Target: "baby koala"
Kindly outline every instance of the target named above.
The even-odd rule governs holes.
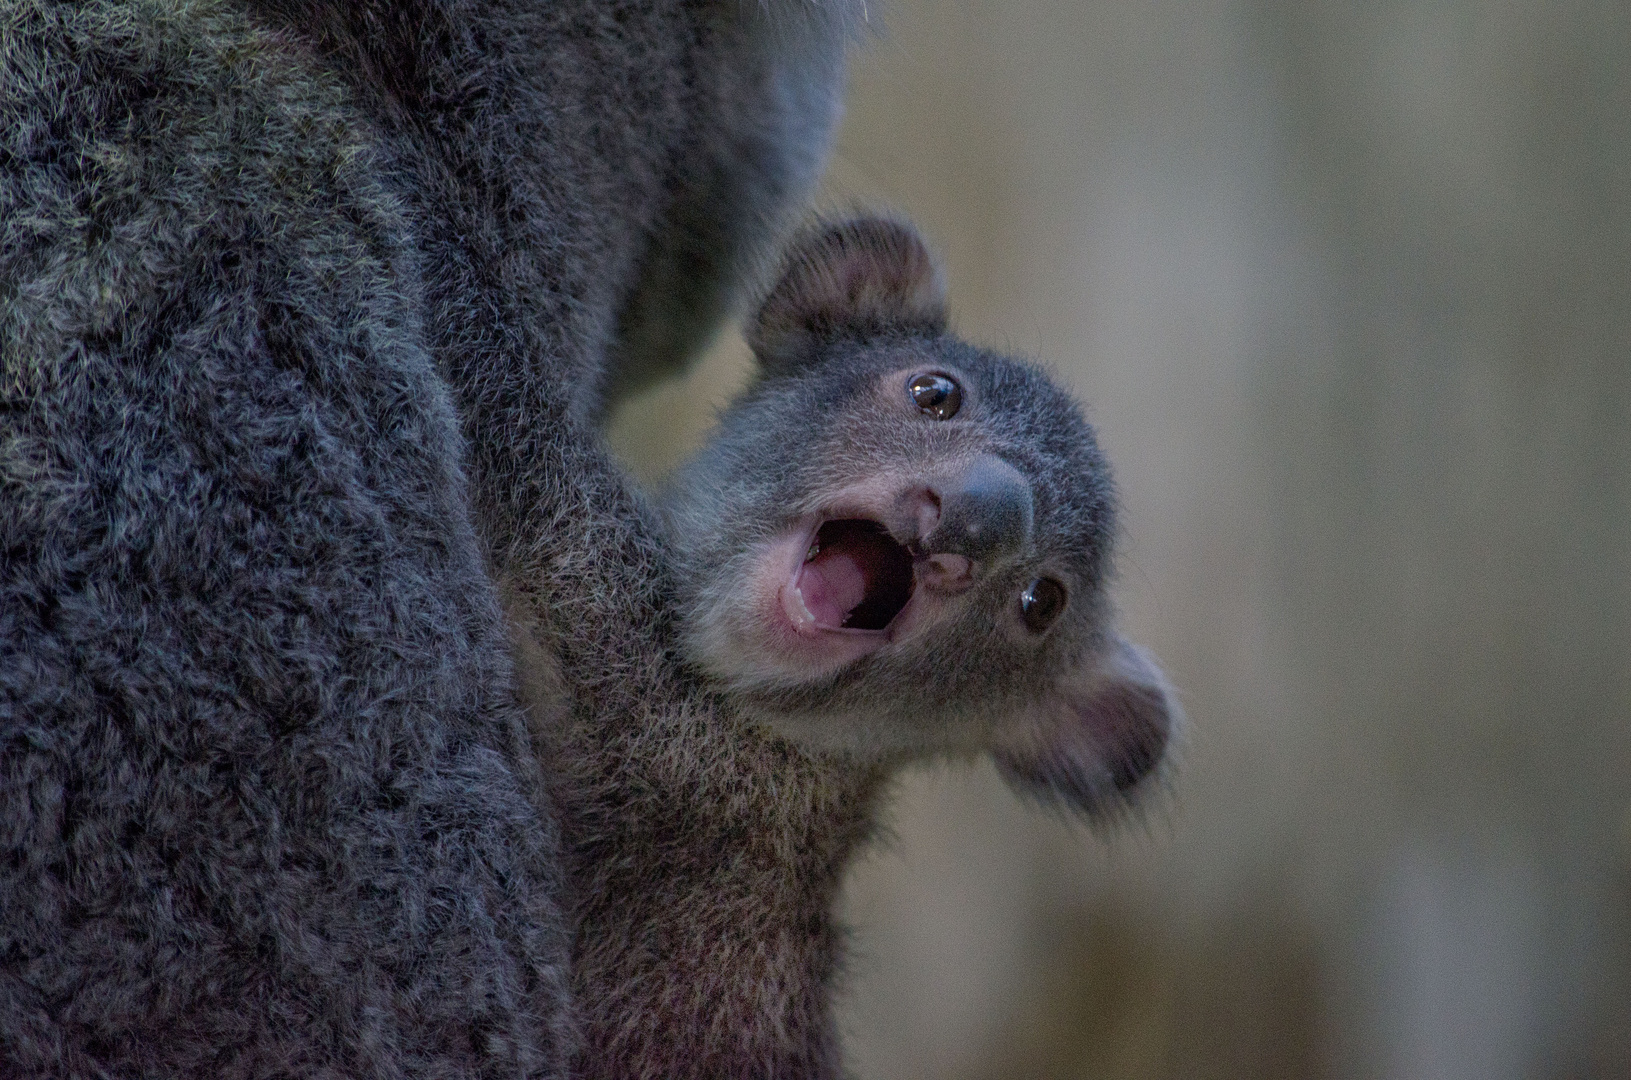
[[[818,224],[795,239],[777,283],[747,330],[760,369],[756,382],[724,413],[709,445],[675,475],[661,500],[675,562],[682,652],[753,717],[807,747],[884,765],[938,753],[991,751],[1003,775],[1022,790],[1053,796],[1095,817],[1127,805],[1159,767],[1179,716],[1173,693],[1151,657],[1116,634],[1106,590],[1115,530],[1115,495],[1108,467],[1076,403],[1035,366],[963,342],[947,332],[945,285],[916,231],[894,220],[862,218]]]

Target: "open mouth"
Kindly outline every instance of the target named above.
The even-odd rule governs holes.
[[[911,600],[914,582],[914,558],[907,548],[893,540],[881,523],[863,519],[826,520],[815,530],[804,557],[783,592],[784,606],[795,627],[800,629],[882,631],[890,625]]]

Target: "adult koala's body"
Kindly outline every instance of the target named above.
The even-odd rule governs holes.
[[[685,355],[727,306],[731,287],[816,172],[833,118],[846,19],[833,0],[463,0],[0,0],[0,1072],[8,1076],[559,1076],[574,1045],[567,982],[579,984],[582,1075],[802,1075],[830,1068],[832,1047],[820,991],[832,959],[824,894],[749,921],[681,922],[675,902],[744,860],[778,882],[828,866],[851,837],[822,834],[795,851],[760,851],[751,841],[753,815],[799,813],[749,789],[723,794],[648,743],[684,734],[701,761],[735,736],[668,660],[662,569],[653,535],[591,429],[604,394]],[[517,700],[496,581],[526,580],[512,596],[564,708],[530,728]],[[687,967],[700,955],[741,975],[729,984]],[[789,753],[763,737],[731,759]],[[582,926],[569,973],[568,903]]]

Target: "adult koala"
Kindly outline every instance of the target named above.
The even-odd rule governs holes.
[[[0,1072],[7,1076],[560,1076],[577,1044],[585,1075],[797,1075],[830,1070],[833,1050],[821,993],[831,958],[831,924],[802,910],[770,913],[764,925],[650,929],[674,891],[708,887],[710,862],[764,858],[769,875],[797,875],[847,839],[828,835],[795,852],[761,852],[741,830],[687,826],[685,801],[704,797],[682,765],[613,779],[569,763],[552,779],[538,766],[540,735],[629,746],[691,730],[699,754],[728,736],[664,653],[665,598],[655,537],[592,430],[606,396],[684,357],[706,333],[815,175],[828,143],[850,14],[844,0],[0,0]],[[510,596],[562,708],[530,727],[518,700],[497,582],[525,580]],[[687,958],[729,939],[784,978],[732,997],[688,976]],[[643,875],[610,836],[633,812],[688,855]],[[788,970],[777,935],[791,927],[818,943],[808,969]],[[574,873],[591,896],[574,964],[567,910]],[[572,978],[586,989],[581,1041],[567,1002]],[[648,889],[621,924],[617,885]],[[750,754],[790,753],[765,739]]]

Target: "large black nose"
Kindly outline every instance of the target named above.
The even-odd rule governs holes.
[[[939,522],[923,542],[929,554],[957,554],[979,562],[989,562],[1017,552],[1029,543],[1034,523],[1034,506],[1031,485],[1015,467],[995,455],[983,455],[973,460],[967,468],[932,486],[940,501]]]

